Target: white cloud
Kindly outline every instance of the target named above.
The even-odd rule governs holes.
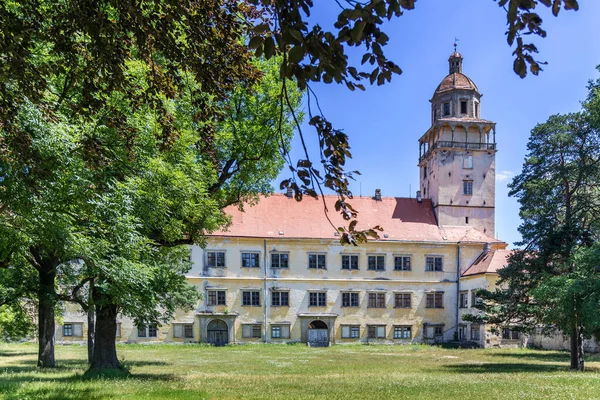
[[[496,174],[496,181],[501,182],[513,178],[515,174],[511,171],[506,170],[502,171],[501,171]]]

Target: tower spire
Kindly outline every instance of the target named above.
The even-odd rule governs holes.
[[[457,38],[455,38],[454,45],[454,51],[451,55],[448,61],[449,61],[449,74],[458,73],[462,73],[462,60],[463,60],[462,56],[457,50],[457,42],[460,40]]]

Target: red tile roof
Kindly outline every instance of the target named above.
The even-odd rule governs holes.
[[[511,250],[501,249],[503,250],[496,250],[485,253],[478,257],[475,261],[466,271],[462,273],[462,276],[469,276],[490,273],[496,273],[507,264],[508,258],[512,252]]]
[[[500,242],[471,227],[438,227],[430,200],[424,199],[420,204],[416,199],[406,198],[382,197],[381,201],[377,201],[370,197],[356,197],[348,202],[359,212],[357,229],[367,229],[379,225],[385,229],[379,233],[381,240],[428,242]],[[305,197],[300,203],[279,193],[261,199],[255,206],[246,206],[243,212],[236,207],[230,207],[225,210],[232,218],[232,224],[224,232],[215,232],[212,236],[245,237],[334,239],[335,228],[330,225],[324,213],[323,199],[316,199]],[[337,199],[335,196],[324,196],[329,210],[328,214],[335,227],[348,225],[336,211],[334,205]]]
[[[447,75],[438,86],[435,91],[435,93],[438,93],[456,89],[460,89],[473,90],[478,91],[478,89],[473,81],[465,75],[457,72]]]

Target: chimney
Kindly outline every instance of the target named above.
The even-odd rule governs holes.
[[[491,243],[485,243],[484,249],[484,253],[487,254],[491,251],[492,245]]]
[[[381,199],[381,189],[377,189],[376,188],[375,193],[374,199],[377,201],[381,201],[382,197]]]
[[[288,187],[285,194],[288,198],[292,198],[293,196],[293,191],[291,187]]]
[[[422,199],[421,192],[419,189],[416,193],[416,198],[419,203],[422,203]]]

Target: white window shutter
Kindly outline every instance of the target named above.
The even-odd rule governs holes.
[[[179,324],[175,324],[174,326],[173,324],[173,337],[178,338],[184,337],[183,336],[183,325]]]
[[[75,323],[77,324],[73,324],[73,336],[78,337],[82,337],[83,335],[83,324],[79,323]]]
[[[290,338],[290,326],[288,325],[284,325],[282,326],[281,327],[281,337],[284,338]]]
[[[348,326],[342,326],[342,336],[343,338],[347,338],[350,337],[350,327]]]
[[[378,326],[377,329],[377,337],[380,338],[384,338],[385,336],[385,327],[381,326]]]

